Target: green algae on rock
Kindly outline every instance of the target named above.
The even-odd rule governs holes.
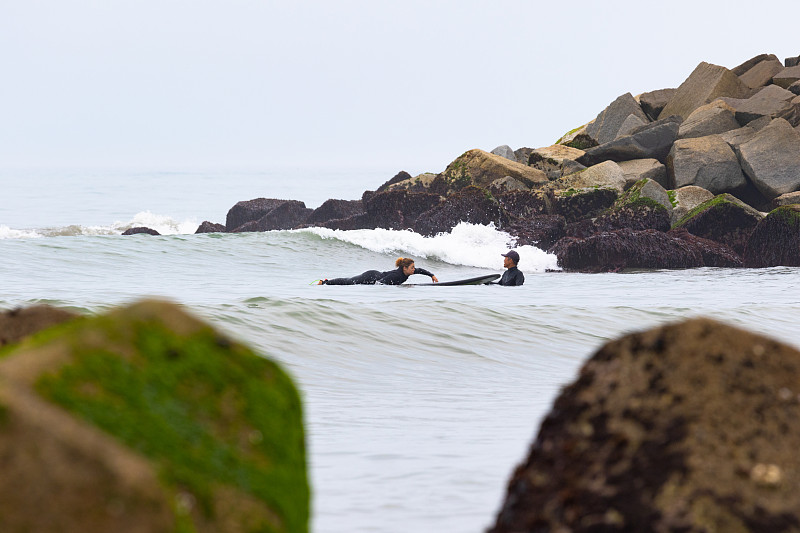
[[[99,479],[92,487],[82,487],[76,472],[64,474],[58,483],[30,476],[0,483],[0,522],[16,525],[16,529],[46,530],[51,524],[64,524],[58,531],[131,530],[118,524],[120,508],[139,527],[146,523],[149,531],[181,532],[224,531],[304,532],[308,531],[309,499],[301,399],[289,376],[277,364],[224,337],[174,304],[147,300],[100,316],[61,326],[59,334],[22,346],[0,362],[0,403],[5,404],[10,422],[0,429],[0,452],[16,449],[9,457],[24,459],[19,450],[36,445],[24,439],[35,425],[54,451],[40,459],[40,467],[29,475],[63,467],[55,459],[73,455],[82,464],[81,474]],[[78,490],[93,511],[82,517],[72,505],[69,493]],[[52,504],[40,508],[30,498],[31,493],[44,494]],[[51,422],[43,426],[29,416],[31,412],[45,413]],[[18,490],[22,478],[31,490]],[[25,466],[19,466],[17,474],[26,475]],[[121,469],[121,463],[137,465]],[[106,502],[113,493],[113,505]]]

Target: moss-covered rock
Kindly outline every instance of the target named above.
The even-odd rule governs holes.
[[[277,364],[224,337],[174,304],[147,300],[103,315],[66,323],[15,347],[0,363],[0,397],[5,421],[0,427],[0,455],[4,469],[0,481],[0,520],[4,531],[114,532],[304,532],[308,530],[309,500],[301,400],[292,380]]]
[[[443,181],[447,193],[457,191],[469,186],[488,188],[494,180],[509,176],[520,181],[530,188],[547,183],[548,180],[544,172],[494,154],[477,149],[473,149],[466,152],[449,164],[443,173],[437,177],[437,181]]]
[[[574,189],[573,188],[555,191],[552,200],[552,214],[562,215],[570,223],[598,216],[612,206],[618,197],[618,191],[613,188],[599,188]]]
[[[776,208],[760,221],[751,234],[744,253],[745,262],[746,266],[755,268],[777,266],[800,266],[800,205],[794,204]]]
[[[17,343],[23,339],[43,330],[78,317],[76,313],[63,309],[46,305],[36,305],[31,307],[15,309],[0,313],[0,348]]]
[[[741,255],[744,250],[751,233],[762,218],[762,214],[730,194],[721,194],[701,204],[690,211],[672,227],[677,228],[683,227],[692,234],[728,245]]]

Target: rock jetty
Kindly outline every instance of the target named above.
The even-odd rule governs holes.
[[[564,134],[555,145],[537,148],[500,146],[489,152],[473,148],[452,161],[442,173],[412,176],[402,171],[358,200],[329,200],[313,211],[299,201],[262,198],[239,202],[229,210],[225,225],[204,221],[197,233],[277,230],[316,226],[342,230],[384,228],[411,229],[426,236],[448,231],[460,221],[494,225],[514,236],[519,244],[532,244],[557,255],[562,269],[591,272],[616,271],[631,268],[687,268],[707,266],[760,267],[796,264],[797,248],[788,252],[774,248],[799,241],[800,225],[790,222],[775,224],[776,219],[796,221],[796,209],[783,209],[780,215],[768,216],[776,208],[800,204],[800,68],[793,57],[781,62],[774,54],[760,54],[732,68],[701,62],[677,87],[659,89],[635,96],[627,92],[614,100],[591,121]]]

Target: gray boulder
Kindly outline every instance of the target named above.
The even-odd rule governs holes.
[[[646,178],[655,181],[663,187],[668,187],[668,181],[666,167],[656,159],[637,159],[633,160],[620,162],[618,164],[623,173],[626,183],[625,188],[627,189],[640,180]]]
[[[642,109],[648,117],[653,121],[657,120],[659,115],[664,108],[674,96],[676,92],[676,88],[669,88],[643,93],[637,97]]]
[[[594,121],[587,126],[585,133],[595,140],[600,144],[612,141],[617,138],[621,128],[631,114],[641,120],[642,123],[648,123],[649,119],[642,110],[640,105],[629,92],[620,96],[598,115]]]
[[[735,151],[738,147],[738,146],[752,139],[756,135],[756,130],[749,125],[740,128],[722,133],[720,135]]]
[[[768,85],[748,99],[720,98],[735,110],[735,117],[739,124],[746,125],[753,121],[762,117],[784,118],[794,126],[800,124],[800,99],[794,93],[776,85]]]
[[[630,134],[631,131],[650,122],[649,120],[643,120],[637,115],[632,114],[628,116],[620,127],[620,128],[615,139],[617,139],[626,135]]]
[[[757,89],[770,84],[774,76],[782,71],[785,67],[774,55],[773,58],[767,59],[760,62],[755,65],[745,73],[739,76],[742,81],[750,88]]]
[[[674,115],[678,115],[684,119],[688,117],[695,109],[720,97],[724,96],[738,98],[745,98],[750,95],[751,89],[732,72],[724,67],[707,63],[702,61],[684,82],[678,88],[673,98],[660,113],[659,120]]]
[[[703,188],[715,194],[738,191],[746,187],[747,181],[741,169],[737,156],[729,144],[718,135],[713,135],[705,137],[682,139],[675,142],[666,162],[667,171],[672,188],[678,188],[690,185],[695,185]]]
[[[606,161],[564,177],[558,182],[565,189],[605,188],[614,189],[620,193],[624,190],[626,181],[622,170],[617,163],[610,161]]]
[[[773,54],[760,54],[750,59],[739,65],[731,70],[735,75],[740,76],[744,74],[751,69],[756,65],[764,61],[771,60],[778,60],[777,56]]]
[[[714,102],[701,106],[692,112],[680,126],[678,134],[679,139],[687,138],[702,137],[714,134],[720,134],[732,130],[738,129],[740,126],[735,117],[735,110],[722,100],[715,100]]]
[[[577,161],[586,166],[591,166],[601,162],[609,160],[618,162],[636,159],[645,159],[652,158],[664,162],[677,136],[682,119],[677,116],[672,116],[645,125],[632,131],[631,134],[604,144],[588,149]]]
[[[714,198],[712,193],[701,187],[691,185],[672,190],[672,196],[675,204],[671,214],[671,225],[674,226],[682,219],[693,209],[702,204]]]
[[[760,192],[768,199],[772,199],[783,194],[800,190],[800,133],[796,130],[785,120],[781,118],[776,118],[766,127],[757,132],[755,136],[749,141],[740,145],[737,151],[743,170]]]
[[[528,147],[522,147],[514,151],[515,157],[517,162],[524,164],[528,164],[528,161],[530,154],[533,150],[532,148]]]
[[[517,162],[517,158],[513,149],[507,145],[501,145],[492,150],[491,153],[503,157],[512,161]]]
[[[773,83],[785,89],[800,79],[800,65],[785,68],[773,77]]]

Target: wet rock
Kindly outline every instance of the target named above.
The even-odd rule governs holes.
[[[761,213],[729,194],[721,194],[701,204],[692,210],[674,225],[678,228],[683,227],[692,234],[724,244],[732,248],[737,254],[742,255],[751,233],[763,217]]]
[[[690,233],[684,228],[679,228],[668,231],[668,235],[673,238],[678,238],[690,244],[693,249],[700,253],[705,267],[738,268],[745,266],[741,256],[728,246],[718,242],[696,236]]]
[[[740,145],[737,151],[742,168],[747,176],[765,197],[771,199],[786,193],[793,192],[800,189],[800,133],[791,127],[789,123],[783,119],[778,118],[771,121],[769,125],[757,132],[751,140]]]
[[[584,154],[585,151],[563,145],[557,144],[549,147],[539,148],[531,151],[527,162],[529,166],[539,169],[546,173],[548,179],[555,180],[586,168],[585,166],[575,161]]]
[[[667,158],[666,167],[672,188],[678,188],[690,185],[699,186],[715,194],[726,192],[735,192],[744,188],[747,183],[734,150],[718,135],[676,140]]]
[[[759,268],[777,266],[800,266],[800,204],[793,204],[779,207],[769,213],[756,227],[751,234],[744,253],[745,266],[753,268]]]
[[[4,531],[57,531],[61,533],[101,532],[250,531],[303,532],[308,530],[309,500],[301,399],[290,378],[277,364],[228,339],[175,304],[151,301],[66,323],[53,334],[17,345],[0,360],[0,454],[4,469],[0,481],[0,515]]]
[[[365,213],[362,201],[356,200],[329,199],[312,212],[305,220],[305,225],[315,225],[333,220],[342,219]]]
[[[786,89],[794,83],[800,80],[800,65],[785,68],[773,77],[773,83],[785,89]]]
[[[288,200],[260,198],[251,200],[237,202],[228,212],[226,218],[226,231],[230,232],[243,225],[249,222],[256,221]]]
[[[512,219],[502,208],[499,202],[486,190],[478,187],[470,186],[448,196],[443,201],[422,214],[418,217],[414,226],[415,231],[423,235],[431,236],[443,232],[448,232],[461,222],[486,225],[493,224],[502,230]]]
[[[389,188],[390,186],[403,181],[409,180],[413,177],[410,174],[404,171],[399,171],[396,175],[376,189],[376,192],[381,192]]]
[[[545,173],[539,170],[481,150],[474,149],[465,153],[448,165],[444,172],[436,178],[442,181],[446,193],[457,191],[469,186],[488,188],[494,180],[510,176],[524,183],[531,188],[548,182]]]
[[[0,312],[0,348],[10,344],[14,344],[40,331],[76,318],[80,315],[67,310],[47,305],[36,305],[28,307],[12,309],[8,311]]]
[[[757,89],[765,86],[772,82],[773,77],[784,69],[783,64],[774,55],[757,63],[744,73],[739,76],[742,81],[749,87],[753,89]]]
[[[738,130],[740,126],[735,117],[735,110],[721,99],[700,107],[693,111],[680,126],[678,133],[678,139],[702,137],[714,134],[721,134],[733,130]]]
[[[558,265],[565,270],[585,272],[610,272],[628,269],[669,269],[690,268],[703,266],[702,255],[689,244],[655,229],[639,231],[627,228],[614,231],[595,233],[585,238],[565,237],[547,251],[558,256]]]
[[[642,109],[651,121],[657,120],[662,110],[674,96],[676,92],[676,88],[668,88],[644,93],[639,96],[638,100]]]
[[[692,210],[703,203],[714,198],[714,194],[701,187],[695,186],[685,186],[672,191],[673,199],[675,203],[671,215],[671,225],[674,226]]]
[[[626,190],[642,179],[650,179],[665,187],[669,186],[667,176],[666,167],[656,159],[635,159],[637,160],[623,161],[618,163],[624,177]]]
[[[544,250],[550,248],[559,240],[565,236],[566,221],[564,217],[560,215],[537,215],[527,219],[515,221],[505,228],[505,231],[514,237],[518,246],[532,245]]]
[[[200,224],[194,234],[213,233],[223,233],[227,231],[225,225],[208,221],[204,221]]]
[[[735,117],[739,124],[744,125],[762,117],[777,118],[785,118],[793,127],[800,123],[800,99],[793,93],[776,85],[768,85],[749,98],[745,99],[724,98],[720,99],[735,110]]]
[[[498,194],[492,193],[505,211],[513,218],[518,219],[526,219],[538,215],[551,214],[553,211],[553,195],[543,191],[532,191],[513,190]]]
[[[800,464],[796,451],[800,438],[800,430],[794,422],[800,414],[797,385],[800,380],[800,352],[777,341],[711,320],[699,318],[628,335],[604,345],[583,366],[575,381],[562,391],[542,424],[526,459],[515,469],[491,533],[547,531],[571,533],[669,531],[786,532],[800,530],[800,496],[793,481]]]
[[[121,235],[131,235],[142,234],[153,235],[157,236],[161,234],[157,231],[148,227],[133,227],[135,228],[130,228],[124,231]]]
[[[684,82],[678,88],[673,98],[664,108],[658,118],[663,119],[673,115],[677,115],[685,119],[696,109],[720,97],[747,98],[752,90],[732,72],[726,68],[717,65],[701,62]]]
[[[232,231],[237,233],[242,232],[262,232],[267,231],[292,229],[304,223],[313,211],[312,209],[306,207],[304,202],[294,200],[282,201],[282,203],[269,211],[260,218],[254,221],[246,223],[236,228]]]
[[[555,191],[552,200],[552,214],[563,215],[567,222],[571,223],[598,216],[611,207],[617,199],[619,194],[618,189],[601,187],[578,190],[571,189]]]
[[[633,130],[631,134],[601,145],[586,149],[585,154],[576,161],[586,166],[591,166],[607,160],[618,162],[636,159],[656,159],[663,163],[672,145],[677,138],[678,132],[682,119],[677,116],[671,116]]]
[[[414,227],[417,219],[421,214],[440,204],[441,198],[438,194],[428,193],[417,193],[402,189],[395,189],[369,196],[364,202],[366,214],[362,216],[351,217],[342,221],[361,222],[361,227],[348,227],[339,225],[339,229],[371,229],[375,228],[396,229],[405,229]]]
[[[585,133],[599,144],[603,144],[612,141],[618,137],[622,126],[628,117],[632,115],[638,119],[643,124],[651,121],[644,112],[639,104],[629,92],[620,96],[598,115],[593,122],[587,126]]]
[[[506,145],[501,145],[492,150],[490,153],[503,157],[512,161],[517,162],[517,159],[514,150],[510,146]]]

